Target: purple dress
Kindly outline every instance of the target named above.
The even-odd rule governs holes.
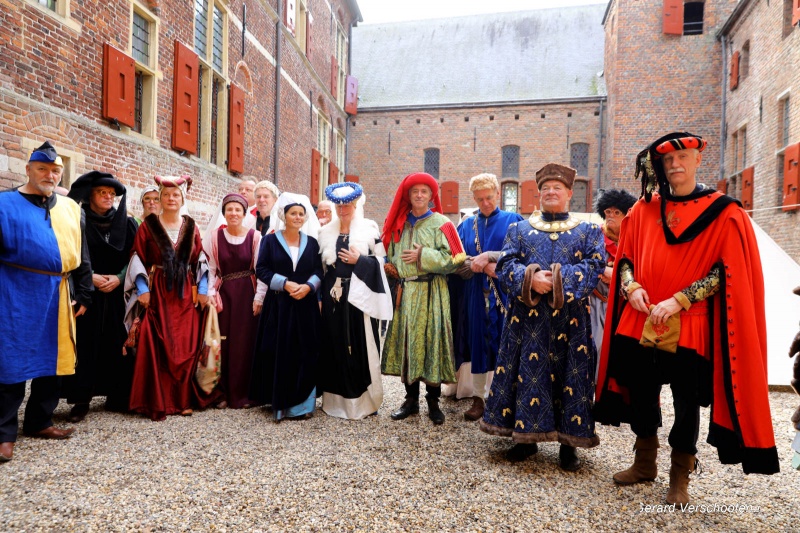
[[[225,237],[223,228],[219,228],[217,236],[217,277],[222,279],[222,284],[218,290],[223,303],[223,310],[219,315],[220,333],[226,339],[222,339],[222,375],[218,386],[231,408],[240,408],[252,403],[248,398],[258,317],[253,316],[253,303],[256,283],[254,267],[253,242],[255,231],[251,228],[241,244],[231,244]]]

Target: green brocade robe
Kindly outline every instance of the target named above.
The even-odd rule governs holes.
[[[432,385],[456,381],[450,311],[450,301],[446,275],[454,272],[465,259],[465,255],[461,253],[454,257],[447,239],[441,229],[444,224],[453,224],[443,215],[434,213],[427,218],[417,221],[414,228],[406,221],[399,243],[391,242],[388,251],[388,261],[396,266],[401,278],[433,274],[438,274],[430,281],[404,281],[402,299],[387,332],[382,359],[382,374],[399,375],[404,383],[410,384],[419,380]],[[414,243],[423,246],[420,260],[415,264],[407,264],[402,261],[401,254],[404,250],[414,250]]]

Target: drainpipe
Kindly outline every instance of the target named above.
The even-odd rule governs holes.
[[[722,64],[721,87],[722,91],[721,106],[720,142],[720,157],[719,180],[725,179],[725,167],[726,137],[726,100],[727,96],[726,85],[727,63],[727,39],[724,35],[721,37],[722,49]]]
[[[599,104],[599,126],[598,149],[598,175],[597,177],[598,189],[602,188],[602,176],[603,158],[602,154],[603,146],[603,138],[604,116],[604,102],[602,99]]]
[[[349,132],[350,126],[350,116],[346,114],[345,129],[345,138],[346,142],[345,147],[345,170],[344,168],[345,175],[349,174],[349,162],[350,140]],[[348,74],[352,71],[351,67],[352,49],[352,29],[356,22],[355,20],[351,20],[348,29],[348,48],[347,52],[348,62]]]
[[[280,133],[280,110],[281,88],[281,72],[282,68],[281,57],[282,48],[281,44],[282,40],[282,25],[284,2],[278,0],[278,19],[276,23],[276,51],[275,58],[276,62],[275,89],[275,114],[274,137],[273,170],[273,181],[276,186],[278,185],[279,171]]]

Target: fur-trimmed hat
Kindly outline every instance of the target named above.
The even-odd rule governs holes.
[[[561,181],[570,191],[573,187],[574,180],[577,173],[575,169],[562,165],[553,163],[549,163],[536,172],[536,183],[538,187],[541,187],[542,183],[552,180]]]
[[[625,215],[637,200],[633,195],[622,189],[599,189],[599,194],[595,202],[595,210],[605,221],[605,210],[614,207],[618,208]]]

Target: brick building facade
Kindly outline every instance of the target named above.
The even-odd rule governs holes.
[[[800,30],[796,27],[800,18],[800,2],[789,0],[773,2],[742,0],[720,32],[724,45],[727,70],[725,115],[726,143],[724,164],[727,193],[741,200],[745,207],[753,210],[752,218],[796,260],[800,262],[800,166],[800,107],[797,89],[800,85],[800,72],[796,67],[800,61]]]
[[[580,171],[571,207],[581,211],[591,210],[592,193],[603,183],[604,171],[600,157],[605,96],[602,68],[603,31],[600,23],[605,5],[599,5],[364,26],[354,29],[354,73],[360,81],[359,114],[350,118],[348,173],[357,175],[368,196],[366,215],[382,221],[401,179],[410,172],[425,171],[439,178],[445,212],[457,221],[459,209],[475,207],[467,185],[471,177],[482,172],[495,173],[501,182],[501,208],[529,214],[539,204],[534,172],[550,161],[571,165]]]
[[[681,129],[697,133],[710,141],[697,177],[701,182],[723,189],[741,201],[753,218],[794,260],[800,262],[800,225],[796,208],[781,208],[794,203],[799,185],[794,154],[800,151],[800,106],[791,97],[791,86],[797,87],[800,77],[795,67],[800,61],[800,4],[795,0],[740,0],[708,0],[701,2],[670,0],[610,0],[604,17],[605,39],[605,74],[608,92],[607,164],[611,181],[636,193],[641,187],[633,181],[635,154],[662,133]]]
[[[139,213],[138,192],[157,175],[190,174],[195,180],[187,201],[190,211],[201,223],[207,221],[220,198],[245,175],[276,181],[280,188],[308,194],[331,172],[339,172],[329,162],[344,169],[347,92],[355,80],[348,79],[351,27],[362,18],[355,0],[195,0],[112,0],[104,2],[82,2],[75,0],[9,0],[0,4],[0,189],[18,185],[25,181],[24,166],[31,149],[49,139],[66,158],[65,186],[85,171],[101,169],[112,173],[128,186],[130,211]],[[312,178],[314,160],[327,164]],[[280,85],[276,84],[276,63],[281,65]]]

